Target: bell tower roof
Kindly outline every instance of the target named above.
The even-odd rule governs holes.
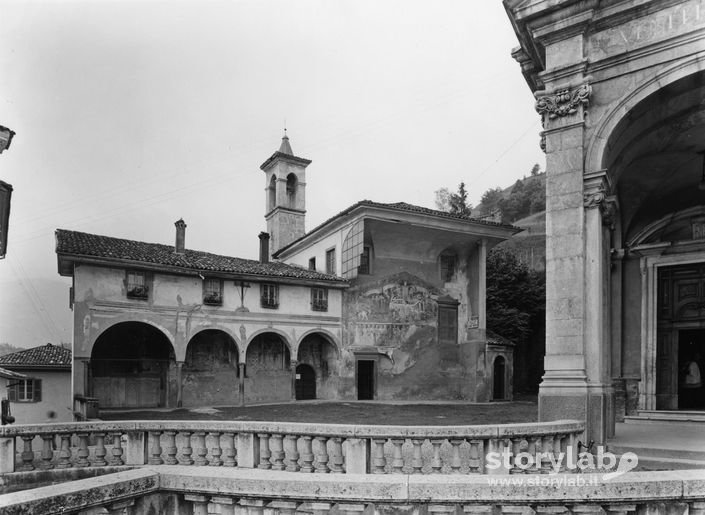
[[[303,158],[294,155],[288,136],[285,128],[285,132],[279,149],[272,154],[260,167],[261,170],[265,170],[277,160],[283,160],[306,167],[313,161]]]

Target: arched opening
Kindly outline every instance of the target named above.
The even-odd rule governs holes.
[[[620,332],[625,336],[612,339],[612,346],[621,347],[620,352],[612,352],[611,374],[624,380],[626,401],[620,413],[635,414],[637,409],[681,410],[685,405],[679,397],[690,392],[682,388],[682,370],[688,355],[705,355],[705,330],[705,309],[680,309],[685,305],[705,306],[705,218],[698,211],[705,203],[704,161],[705,141],[702,136],[705,132],[705,72],[699,72],[667,84],[632,107],[609,134],[601,164],[610,173],[619,211],[609,221],[610,248],[623,250],[621,261],[613,261],[605,280],[612,280],[613,305],[622,306]],[[683,351],[684,344],[692,350]]]
[[[182,401],[184,406],[223,405],[233,405],[239,403],[238,392],[238,351],[237,346],[232,337],[223,331],[211,329],[199,332],[188,343],[185,360],[182,370]]]
[[[292,378],[290,353],[287,343],[281,335],[273,332],[266,332],[258,335],[250,342],[246,352],[245,395],[246,402],[262,402],[287,401],[292,398]]]
[[[295,388],[296,400],[309,400],[316,399],[316,372],[312,366],[305,364],[299,364],[296,368],[296,379]]]
[[[296,208],[296,198],[298,182],[298,179],[296,175],[292,173],[287,175],[286,188],[288,206],[292,208]]]
[[[96,341],[92,351],[90,366],[91,395],[97,398],[101,408],[147,407],[160,407],[173,405],[175,394],[175,381],[173,349],[169,340],[159,329],[142,322],[125,322],[114,325],[101,334]]]
[[[273,210],[276,205],[276,176],[272,174],[267,191],[267,212]]]
[[[493,366],[493,391],[492,400],[506,400],[506,387],[505,374],[506,364],[504,356],[497,356],[494,361]]]
[[[338,356],[336,347],[324,333],[313,333],[308,335],[304,338],[299,346],[298,353],[298,363],[307,365],[314,371],[315,387],[313,391],[317,396],[313,398],[328,399],[335,399],[337,395],[337,360]]]

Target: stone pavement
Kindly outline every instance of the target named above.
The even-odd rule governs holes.
[[[705,468],[705,423],[655,423],[642,424],[626,423],[616,423],[615,436],[608,441],[608,449],[612,452],[619,454],[626,452],[634,452],[639,458],[640,468]]]

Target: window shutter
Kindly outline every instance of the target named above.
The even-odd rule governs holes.
[[[36,402],[40,402],[41,400],[41,389],[42,391],[41,384],[41,379],[34,379],[32,380],[33,386],[33,401]]]
[[[12,402],[17,402],[17,384],[14,384],[7,389],[8,393],[8,400]],[[16,380],[15,383],[17,383]]]

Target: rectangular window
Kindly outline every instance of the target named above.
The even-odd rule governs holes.
[[[443,306],[439,305],[438,310],[438,331],[439,343],[448,344],[457,344],[458,339],[457,306]]]
[[[148,296],[148,292],[149,288],[147,284],[146,273],[137,271],[127,271],[127,298],[146,299]]]
[[[19,380],[13,381],[8,389],[8,399],[12,402],[37,402],[41,401],[41,379],[27,379],[25,380]]]
[[[261,306],[265,308],[274,309],[278,308],[278,285],[271,283],[261,283]]]
[[[335,248],[326,251],[326,274],[336,275],[336,257]]]
[[[223,300],[222,283],[221,279],[214,279],[208,278],[203,281],[203,303],[209,305],[222,305]]]
[[[328,311],[328,290],[324,288],[311,288],[311,306],[313,311]]]
[[[360,263],[358,269],[358,274],[370,274],[370,247],[364,247],[361,255],[360,256]]]
[[[455,273],[456,265],[456,256],[452,254],[442,255],[441,254],[440,259],[441,281],[445,282],[451,282]]]
[[[313,257],[309,259],[309,262],[308,266],[309,270],[314,271],[316,270],[316,259],[317,258]]]

